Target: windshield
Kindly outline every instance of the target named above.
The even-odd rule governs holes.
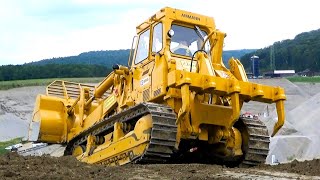
[[[203,42],[202,37],[198,35],[197,31],[194,29],[177,25],[172,25],[171,29],[174,31],[174,34],[172,38],[171,37],[170,51],[175,54],[186,56],[192,56],[195,51],[200,50],[200,49]],[[210,48],[209,42],[207,42],[205,46],[205,50],[208,51]],[[207,37],[207,33],[206,32],[202,30],[202,34],[203,34],[205,39]]]

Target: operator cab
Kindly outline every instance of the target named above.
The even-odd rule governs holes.
[[[207,37],[207,33],[203,30],[201,30],[196,26],[193,28],[180,25],[176,24],[172,24],[170,30],[166,33],[170,38],[170,51],[172,56],[182,56],[185,58],[191,58],[196,51],[200,50],[202,46],[204,41]],[[158,53],[163,49],[163,45],[165,40],[163,36],[163,26],[161,22],[152,27],[154,33],[150,33],[150,28],[143,32],[137,37],[136,36],[135,41],[133,44],[136,50],[134,60],[134,65],[138,64],[144,60],[148,58],[150,49],[152,53]],[[207,41],[203,49],[207,52],[210,50],[210,45]],[[152,46],[150,47],[150,43]]]
[[[169,51],[172,57],[178,59],[191,60],[193,55],[200,50],[204,50],[209,55],[211,54],[210,47],[211,40],[208,41],[203,45],[208,36],[215,28],[214,23],[212,18],[184,11],[179,11],[169,8],[165,8],[160,11],[138,26],[137,27],[137,32],[138,36],[136,36],[133,42],[130,54],[129,62],[128,66],[136,66],[141,63],[146,63],[155,59],[155,54],[159,53],[163,54]]]

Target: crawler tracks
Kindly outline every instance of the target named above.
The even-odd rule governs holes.
[[[89,135],[102,136],[109,133],[113,131],[113,126],[115,122],[120,122],[134,125],[143,115],[151,114],[153,122],[153,127],[151,131],[151,135],[150,142],[147,148],[142,156],[136,157],[132,157],[132,162],[137,163],[161,163],[165,162],[170,158],[173,153],[176,141],[177,126],[175,124],[176,120],[176,116],[172,109],[165,105],[150,103],[145,102],[137,105],[105,119],[99,122],[87,130],[83,132],[75,138],[68,143],[65,153],[65,155],[71,154],[73,150],[76,146],[85,145]]]
[[[244,133],[248,140],[244,145],[244,150],[245,152],[244,159],[241,164],[252,166],[261,164],[265,163],[265,161],[269,151],[269,147],[270,139],[267,128],[264,124],[264,123],[257,119],[241,117],[240,120],[244,124],[244,128],[247,130]]]

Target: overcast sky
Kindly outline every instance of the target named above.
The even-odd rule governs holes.
[[[89,51],[102,50],[130,49],[132,38],[135,34],[135,27],[162,8],[168,6],[210,16],[215,18],[217,28],[227,33],[227,37],[225,41],[225,50],[241,49],[262,48],[270,45],[274,42],[292,38],[299,33],[320,28],[320,14],[317,0],[201,0],[89,0],[0,0],[0,65],[7,64],[22,64],[26,62],[36,61],[47,58],[70,56]]]

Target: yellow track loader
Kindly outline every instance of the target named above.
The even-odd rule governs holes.
[[[286,97],[283,89],[254,83],[248,81],[244,68],[238,59],[230,58],[228,70],[222,60],[223,45],[226,34],[216,29],[213,18],[181,10],[165,7],[136,27],[137,35],[134,39],[128,63],[128,67],[120,65],[113,65],[113,71],[101,83],[96,86],[64,81],[55,81],[46,88],[46,95],[38,95],[36,102],[31,125],[30,139],[38,142],[59,143],[66,145],[65,155],[72,155],[82,162],[110,165],[122,165],[128,163],[159,163],[195,161],[210,163],[218,163],[234,166],[242,164],[249,165],[256,165],[264,162],[269,150],[269,136],[266,126],[259,120],[240,116],[240,111],[244,103],[250,101],[256,101],[276,104],[278,120],[274,126],[273,135],[277,133],[284,123],[284,102]]]

